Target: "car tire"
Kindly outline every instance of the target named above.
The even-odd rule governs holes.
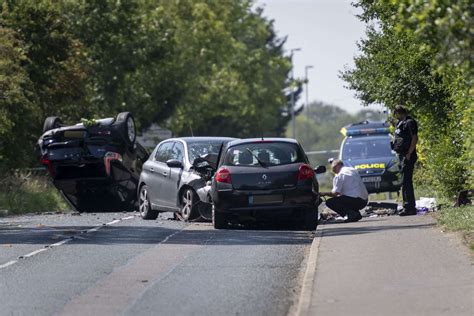
[[[130,112],[122,112],[118,114],[116,119],[116,123],[120,125],[120,129],[127,144],[130,148],[133,148],[135,144],[136,138],[136,127],[135,122],[133,116]]]
[[[318,213],[317,208],[310,208],[312,209],[308,209],[304,210],[304,230],[311,231],[312,231],[316,230],[318,223]]]
[[[212,205],[212,222],[215,229],[223,229],[227,228],[227,217],[224,213],[217,211],[214,205]]]
[[[148,189],[146,185],[142,185],[140,188],[139,195],[139,212],[142,218],[146,220],[153,220],[157,218],[159,213],[157,210],[153,210],[150,203],[148,193]]]
[[[50,130],[61,127],[62,123],[62,122],[59,117],[53,116],[51,117],[47,117],[45,120],[43,128],[43,133],[44,133]]]
[[[185,222],[188,222],[193,220],[199,217],[199,211],[197,201],[198,197],[196,193],[190,188],[187,188],[182,191],[180,198],[181,206],[180,212],[181,216]]]

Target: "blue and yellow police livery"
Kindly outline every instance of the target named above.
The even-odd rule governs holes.
[[[365,184],[369,193],[390,192],[398,192],[401,186],[399,161],[396,155],[391,149],[390,124],[383,122],[373,122],[365,121],[358,123],[351,124],[342,128],[341,132],[345,137],[341,145],[339,157],[344,163],[344,165],[356,168]]]

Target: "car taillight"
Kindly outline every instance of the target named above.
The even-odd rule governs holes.
[[[54,169],[51,162],[47,156],[48,155],[45,155],[40,158],[40,163],[44,165],[48,168],[49,173],[54,177],[55,174]]]
[[[298,181],[310,179],[314,177],[314,171],[309,165],[305,164],[304,164],[299,167],[298,180]]]
[[[113,152],[107,152],[104,156],[104,161],[106,173],[110,176],[110,167],[111,161],[117,160],[121,162],[122,162],[122,157],[120,154]]]
[[[217,182],[222,183],[226,183],[231,184],[231,175],[229,170],[225,168],[220,168],[217,172],[215,177]]]

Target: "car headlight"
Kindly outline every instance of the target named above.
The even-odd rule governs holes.
[[[400,171],[400,168],[398,160],[393,160],[390,167],[386,170],[389,172],[395,173]]]

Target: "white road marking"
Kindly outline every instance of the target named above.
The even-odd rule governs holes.
[[[59,242],[46,246],[48,248],[57,247],[69,242],[70,240],[71,242],[72,238],[67,238],[69,239],[65,239]]]
[[[295,315],[298,316],[304,316],[308,315],[309,309],[311,302],[314,281],[316,273],[317,260],[319,251],[319,248],[322,236],[322,232],[320,230],[316,230],[316,233],[311,246],[306,268],[302,283],[302,287],[301,292],[299,297],[297,309]]]
[[[107,226],[115,224],[121,221],[120,218],[119,220],[115,220],[105,224]]]
[[[0,265],[0,269],[5,268],[14,264],[18,262],[17,260],[13,260],[11,261],[10,261],[4,264]]]
[[[25,259],[30,258],[40,253],[48,250],[49,249],[63,245],[73,240],[75,236],[71,236],[71,237],[55,243],[53,244],[47,245],[42,248],[29,253],[25,255],[19,256],[19,259]],[[120,222],[124,220],[127,220],[135,218],[137,216],[127,216],[129,217],[125,217],[115,220],[114,220],[108,223],[102,224],[99,226],[94,227],[88,230],[80,232],[78,232],[78,234],[83,233],[90,233],[95,232],[99,230],[105,226],[109,226]],[[13,260],[1,265],[0,264],[0,269],[6,268],[19,262],[18,260]]]
[[[19,258],[24,259],[31,257],[37,254],[45,251],[49,249],[47,248],[41,248],[43,249],[39,249],[25,255],[19,257]]]

